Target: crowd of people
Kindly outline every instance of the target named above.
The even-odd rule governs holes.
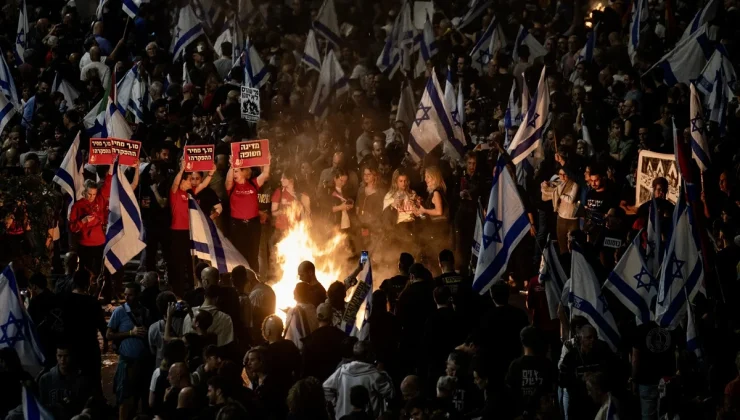
[[[438,1],[429,16],[436,50],[421,73],[403,67],[392,75],[377,68],[402,6],[400,1],[333,0],[341,36],[339,44],[316,35],[320,52],[332,50],[348,80],[348,94],[332,100],[328,114],[308,113],[321,74],[306,63],[303,48],[323,2],[303,0],[179,1],[152,0],[138,4],[134,19],[125,10],[130,1],[62,2],[25,1],[5,3],[0,19],[0,46],[22,111],[1,120],[0,185],[17,185],[1,192],[0,261],[11,266],[46,360],[37,376],[28,372],[7,334],[11,319],[0,318],[0,419],[24,418],[23,392],[30,392],[55,419],[408,419],[740,419],[739,263],[740,251],[737,133],[739,112],[737,98],[725,96],[719,119],[705,124],[712,165],[699,175],[696,163],[689,162],[701,193],[691,201],[703,233],[704,290],[691,304],[702,352],[687,348],[686,327],[667,329],[653,321],[642,323],[615,296],[605,293],[622,339],[612,350],[597,333],[602,327],[572,313],[567,292],[555,302],[538,276],[544,249],[553,246],[567,275],[576,244],[603,285],[634,238],[649,224],[650,204],[656,202],[664,243],[668,244],[680,184],[675,173],[638,167],[641,151],[673,155],[675,146],[688,147],[696,117],[689,114],[690,86],[669,81],[670,66],[653,66],[698,19],[719,30],[702,47],[723,52],[728,68],[737,63],[737,0],[647,1],[642,29],[631,24],[638,1]],[[134,265],[110,275],[103,262],[113,167],[86,164],[83,197],[67,207],[53,179],[70,147],[78,143],[83,162],[87,162],[91,124],[85,118],[133,68],[147,87],[142,115],[126,112],[133,139],[142,142],[141,165],[125,170],[140,209],[146,247]],[[544,68],[550,105],[536,168],[508,167],[532,225],[509,259],[505,275],[480,294],[474,292],[476,223],[486,216],[495,165],[519,127],[510,117],[511,99],[536,90]],[[418,102],[432,73],[462,94],[464,154],[439,146],[417,161],[409,152],[410,129],[425,117],[403,118],[402,90],[410,85]],[[345,279],[317,278],[319,261],[303,261],[295,274],[294,308],[279,308],[272,284],[286,277],[276,259],[276,246],[298,222],[307,222],[317,245],[341,234]],[[189,195],[248,263],[224,273],[191,255]],[[238,38],[215,45],[212,41],[237,21],[265,64],[269,77],[260,87],[260,120],[253,124],[242,119],[241,86],[248,82]],[[264,167],[236,168],[229,144],[250,139],[269,139],[271,162]],[[205,30],[179,57],[171,54],[181,7],[197,7]],[[370,263],[375,273],[362,329],[346,329],[348,315],[354,323],[353,293]],[[188,172],[181,157],[184,145],[215,144],[213,171]],[[504,45],[488,57],[469,55],[494,19]],[[108,351],[118,354],[112,389],[103,389],[101,356]],[[638,199],[639,172],[650,170],[648,201]],[[521,40],[520,25],[544,49],[541,56]],[[26,13],[29,29],[16,32],[18,13]],[[42,209],[31,208],[40,196],[51,201]],[[593,41],[590,57],[581,56],[588,38]],[[8,80],[0,80],[0,90],[8,97]],[[641,33],[637,50],[627,43]]]

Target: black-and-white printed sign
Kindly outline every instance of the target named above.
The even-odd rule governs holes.
[[[259,89],[241,86],[241,118],[249,122],[255,123],[259,120],[260,114],[260,96]]]
[[[642,150],[639,155],[636,185],[636,200],[635,205],[638,206],[652,198],[652,183],[655,178],[664,177],[668,182],[667,200],[675,204],[678,198],[679,187],[680,183],[680,174],[673,154],[662,154]]]

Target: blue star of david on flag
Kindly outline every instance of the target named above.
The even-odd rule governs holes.
[[[16,43],[22,45],[25,49],[26,45],[26,41],[25,32],[22,28],[19,33],[18,31]]]
[[[691,126],[691,132],[696,132],[703,133],[704,129],[702,116],[698,113],[695,117],[690,120]]]
[[[430,120],[430,118],[429,113],[432,107],[430,106],[425,106],[421,102],[417,110],[417,116],[414,121],[417,126],[420,126],[423,121]],[[423,115],[419,116],[418,115],[419,115],[419,111],[421,111]]]
[[[453,123],[458,126],[460,125],[458,117],[459,115],[459,113],[457,109],[456,109],[451,112],[451,116],[453,120]]]
[[[489,62],[492,57],[490,53],[489,48],[485,48],[487,49],[483,49],[479,50],[479,54],[477,59],[476,60],[479,64],[484,65],[485,65]]]
[[[671,273],[671,278],[674,279],[678,278],[679,279],[683,279],[682,269],[685,263],[686,262],[678,259],[675,253],[674,253],[671,258],[669,265],[670,266],[674,267],[674,269]]]
[[[503,225],[503,221],[497,218],[496,215],[495,209],[491,209],[485,219],[484,232],[482,236],[482,240],[484,248],[488,248],[489,245],[493,242],[500,243],[502,242],[500,234]],[[493,228],[493,232],[490,232],[489,226]],[[485,233],[490,233],[488,235]]]
[[[637,281],[636,289],[644,288],[649,292],[652,286],[658,288],[655,280],[645,267],[642,267],[639,273],[632,277]],[[642,280],[646,275],[648,279],[646,283]]]
[[[23,334],[23,318],[16,318],[12,312],[9,312],[8,318],[5,324],[0,325],[0,331],[3,333],[0,337],[0,344],[7,344],[8,347],[14,347],[17,342],[25,340],[25,336]],[[14,335],[9,335],[9,330],[12,325],[15,328]]]
[[[536,112],[535,111],[531,118],[529,121],[527,125],[529,127],[535,128],[536,122],[540,115]]]

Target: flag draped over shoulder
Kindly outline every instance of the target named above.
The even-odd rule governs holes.
[[[500,156],[494,169],[492,186],[481,238],[481,248],[474,276],[473,287],[474,291],[483,294],[497,281],[502,277],[512,253],[523,237],[529,232],[530,224],[526,211],[519,195],[516,184],[508,170],[504,156]]]
[[[211,265],[219,270],[219,273],[229,273],[237,266],[249,267],[248,263],[242,255],[233,245],[218,229],[210,218],[205,215],[194,198],[189,195],[188,202],[190,226],[191,254],[203,260],[209,261]]]
[[[126,264],[143,250],[147,245],[143,242],[144,234],[143,227],[139,205],[133,190],[127,179],[117,159],[114,164],[109,203],[109,209],[108,226],[106,234],[106,243],[104,253],[104,262],[107,269],[112,273],[122,269]]]
[[[596,328],[599,338],[607,343],[614,352],[618,347],[620,338],[616,323],[608,307],[607,301],[602,291],[595,273],[583,253],[579,244],[571,242],[572,255],[569,304],[573,315],[580,315],[589,320],[590,324]]]
[[[14,272],[11,267],[7,266],[0,275],[0,348],[12,348],[18,354],[22,367],[29,373],[34,376],[42,370],[45,359],[39,344],[34,325],[21,300]]]

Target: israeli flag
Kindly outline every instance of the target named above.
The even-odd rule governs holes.
[[[465,144],[466,142],[461,120],[460,119],[461,114],[464,114],[464,108],[460,109],[458,100],[459,96],[455,91],[455,89],[452,83],[452,71],[448,66],[444,95],[444,104],[450,115],[451,120],[453,124],[453,133],[458,143]],[[458,93],[462,93],[462,89],[460,88]]]
[[[726,112],[728,100],[728,96],[727,92],[732,92],[727,86],[725,74],[723,68],[719,68],[716,72],[712,90],[709,96],[709,102],[708,106],[710,107],[709,120],[718,123],[720,131],[720,134],[724,134],[726,125]]]
[[[226,27],[220,35],[216,39],[213,44],[215,53],[217,57],[221,58],[221,48],[223,43],[228,42],[234,45],[234,37],[232,32],[234,29],[234,19],[231,19]],[[232,59],[234,58],[232,55]]]
[[[17,112],[17,110],[12,103],[10,103],[4,94],[0,93],[0,132],[3,132],[4,128],[10,121]]]
[[[686,310],[687,300],[691,302],[702,286],[704,276],[702,260],[694,228],[692,212],[684,196],[683,187],[680,192],[678,201],[674,210],[673,221],[674,226],[661,271],[656,307],[656,320],[660,326],[671,329],[675,328],[682,319]]]
[[[520,113],[521,117],[519,120],[520,124],[523,121],[524,115],[528,110],[532,99],[532,97],[530,94],[528,85],[526,81],[525,73],[522,73],[522,81],[523,81],[522,85]]]
[[[122,0],[122,9],[131,19],[135,19],[138,14],[141,4],[145,2],[144,0]]]
[[[84,118],[83,123],[85,126],[87,134],[92,138],[104,138],[108,137],[108,134],[105,122],[106,111],[99,112],[96,105]],[[102,98],[101,102],[107,100]]]
[[[600,23],[598,23],[589,34],[586,42],[584,46],[579,53],[578,57],[576,59],[576,64],[583,62],[588,63],[592,61],[593,57],[593,53],[595,46],[597,37],[597,33]]]
[[[653,197],[649,210],[647,229],[646,235],[647,239],[645,246],[645,264],[654,278],[658,278],[663,259],[661,224],[657,200]]]
[[[498,51],[506,46],[506,40],[502,29],[497,20],[493,18],[487,29],[483,32],[470,53],[471,61],[471,66],[476,69],[480,73],[484,73],[488,64],[495,56]]]
[[[335,47],[339,47],[341,43],[340,31],[335,8],[334,0],[325,0],[318,12],[316,20],[314,20],[312,25],[314,30],[328,40]]]
[[[333,50],[329,50],[322,65],[319,78],[312,102],[309,108],[309,113],[322,119],[326,118],[332,98],[338,99],[343,95],[349,92],[349,85],[341,66],[337,60]]]
[[[648,73],[657,66],[663,70],[664,74],[664,81],[668,86],[672,86],[678,83],[688,83],[698,75],[704,67],[713,52],[712,43],[709,37],[707,24],[705,24],[695,32],[688,38],[678,43],[674,49],[665,55],[653,66],[646,73]]]
[[[303,56],[301,61],[309,68],[320,72],[321,68],[321,58],[317,44],[315,34],[313,30],[309,30],[305,45]]]
[[[138,75],[138,65],[136,64],[130,69],[129,69],[121,80],[117,82],[116,89],[116,100],[115,102],[120,112],[125,115],[126,112],[131,99],[133,89],[135,81]]]
[[[539,282],[545,289],[546,296],[550,318],[553,320],[558,319],[557,309],[560,304],[563,288],[568,278],[562,266],[558,257],[558,253],[553,241],[548,238],[547,247],[543,250],[541,262],[539,270]]]
[[[104,117],[105,129],[109,137],[124,139],[130,139],[133,133],[131,128],[119,108],[116,96],[115,75],[112,75],[111,80],[111,86],[105,113]]]
[[[210,218],[202,210],[195,199],[189,194],[188,201],[190,226],[191,254],[202,260],[209,261],[211,265],[219,270],[219,273],[229,273],[237,266],[249,267],[248,263],[242,255],[224,235],[218,229]]]
[[[415,77],[421,76],[426,71],[426,64],[433,56],[437,54],[437,48],[435,34],[429,17],[427,14],[423,30],[416,35],[414,39],[414,50],[419,49],[419,54],[417,64],[415,71]]]
[[[143,123],[145,118],[145,113],[149,110],[151,102],[148,85],[137,68],[136,72],[136,76],[133,83],[127,109],[133,113],[136,123]]]
[[[726,89],[725,96],[734,96],[732,88],[738,80],[733,66],[727,54],[725,47],[721,44],[717,44],[716,48],[709,60],[702,70],[700,75],[695,81],[697,89],[706,96],[710,95],[714,88],[714,81],[716,78],[718,70],[722,69],[724,73],[724,83],[722,87]],[[708,99],[704,103],[708,103]]]
[[[395,21],[391,31],[387,38],[383,49],[376,62],[376,66],[384,73],[388,73],[388,79],[392,79],[396,71],[400,68],[405,72],[410,69],[410,56],[414,46],[414,40],[416,31],[411,18],[410,6],[407,1],[403,6]]]
[[[411,84],[407,81],[403,81],[396,117],[396,121],[403,121],[407,127],[411,127],[415,119],[416,109],[416,102]]]
[[[607,404],[606,416],[606,420],[619,420],[618,411],[616,405],[613,401],[611,393],[609,393],[609,398]]]
[[[475,226],[473,242],[471,252],[473,257],[477,260],[479,257],[480,250],[483,230],[483,218],[482,220],[483,212],[480,208],[476,213],[476,226]]]
[[[601,290],[598,279],[591,266],[585,257],[578,243],[572,241],[571,246],[572,251],[571,276],[569,300],[572,315],[580,315],[589,320],[590,324],[596,328],[599,338],[607,343],[613,351],[617,351],[620,337],[615,321],[608,307],[607,301]]]
[[[506,160],[504,156],[500,156],[494,169],[492,186],[481,238],[482,247],[476,268],[473,284],[473,290],[481,294],[485,293],[493,284],[501,278],[507,266],[510,257],[517,245],[528,232],[530,227],[529,220],[515,183],[506,165]]]
[[[692,156],[703,173],[711,166],[709,145],[705,135],[706,130],[704,120],[704,114],[699,96],[693,83],[690,86],[690,116],[691,142]]]
[[[636,53],[640,45],[640,39],[642,26],[647,20],[649,16],[647,6],[647,0],[637,0],[633,7],[629,29],[630,31],[629,36],[628,51],[632,64],[634,65],[636,61]]]
[[[125,175],[123,169],[117,159],[114,164],[109,204],[108,228],[106,234],[106,243],[104,253],[104,263],[106,267],[112,274],[124,268],[126,264],[143,250],[147,246],[143,241],[144,233],[139,205],[132,188]]]
[[[24,418],[24,420],[54,420],[54,416],[45,409],[30,390],[24,385],[22,388],[22,407]]]
[[[534,62],[537,58],[545,56],[548,52],[545,48],[535,37],[531,35],[527,29],[520,25],[520,27],[513,48],[512,56],[514,64],[519,62],[519,57],[517,51],[518,46],[523,44],[529,46],[530,53],[529,62]]]
[[[544,127],[549,115],[550,96],[546,80],[546,67],[543,67],[535,96],[535,100],[530,106],[527,112],[508,149],[508,152],[511,156],[512,160],[515,165],[522,161],[536,149],[540,146],[542,136]]]
[[[204,23],[206,28],[210,31],[214,30],[215,24],[223,21],[222,8],[212,0],[192,0],[191,3],[193,7],[193,11],[199,21]]]
[[[458,156],[458,158],[464,154],[464,143],[460,143],[455,134],[451,116],[443,102],[443,96],[435,72],[434,71],[428,80],[422,97],[417,108],[411,128],[409,137],[408,152],[415,161],[419,162],[430,152],[446,138],[445,151]]]
[[[686,28],[679,42],[689,38],[693,34],[698,31],[701,26],[715,19],[719,6],[721,0],[709,0],[702,9],[698,11],[690,23]]]
[[[204,34],[203,28],[189,3],[184,7],[180,8],[176,27],[174,37],[170,51],[173,56],[173,61],[184,55],[185,49],[200,36]]]
[[[471,23],[487,9],[493,5],[493,0],[470,0],[466,9],[467,11],[465,15],[461,17],[457,18],[453,18],[452,22],[456,29],[459,30],[465,27]]]
[[[640,239],[642,231],[636,236],[604,284],[604,288],[610,290],[625,307],[635,314],[640,323],[647,323],[652,319],[650,309],[651,301],[657,293],[657,281],[643,259],[640,249]]]
[[[19,294],[17,282],[11,266],[7,266],[0,275],[0,348],[13,348],[19,356],[23,368],[34,377],[42,370],[45,359],[40,347],[33,322],[28,314]]]
[[[67,209],[67,215],[69,216],[72,206],[77,200],[83,198],[84,180],[83,172],[84,164],[83,157],[80,148],[80,134],[79,131],[76,137],[65,156],[52,181],[60,186],[63,193],[68,204]]]
[[[356,286],[355,293],[361,287],[366,290],[365,296],[358,310],[353,323],[342,322],[343,331],[351,336],[356,337],[360,340],[366,339],[369,334],[369,326],[368,321],[372,311],[372,301],[373,283],[372,268],[369,258],[358,276],[358,285]]]
[[[9,101],[16,107],[20,107],[21,99],[16,88],[15,82],[5,58],[4,52],[0,49],[0,90]]]
[[[20,6],[16,38],[15,43],[15,48],[16,64],[20,64],[24,62],[24,53],[28,46],[27,39],[29,31],[28,16],[25,0],[23,0]]]
[[[79,91],[75,88],[68,82],[56,72],[55,77],[53,81],[52,88],[52,92],[59,92],[63,94],[68,107],[72,107],[74,102],[80,95]]]
[[[266,65],[259,55],[254,45],[250,43],[250,39],[248,37],[245,42],[245,64],[244,62],[245,76],[244,81],[246,86],[254,88],[261,88],[270,78],[270,74]]]
[[[504,116],[505,140],[504,144],[505,148],[508,148],[512,139],[509,137],[508,130],[513,127],[521,125],[522,116],[520,104],[516,95],[516,83],[513,83],[511,88],[506,110]]]
[[[687,308],[686,342],[686,349],[689,351],[694,352],[697,358],[701,360],[703,355],[702,348],[697,332],[692,305],[688,303]]]

